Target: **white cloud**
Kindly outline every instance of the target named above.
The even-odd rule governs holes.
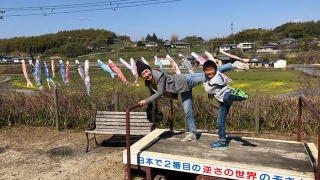
[[[301,22],[303,20],[301,19],[294,19],[293,22]]]

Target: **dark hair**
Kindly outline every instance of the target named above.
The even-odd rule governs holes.
[[[210,60],[207,60],[203,65],[203,70],[204,72],[207,68],[212,67],[216,70],[217,70],[217,65],[214,61]]]

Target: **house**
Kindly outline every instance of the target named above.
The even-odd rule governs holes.
[[[311,45],[315,44],[319,46],[320,46],[320,41],[317,40],[317,38],[314,38],[313,41],[312,41],[307,44]]]
[[[273,42],[269,42],[263,45],[266,46],[270,46],[277,47],[278,45],[278,43]]]
[[[297,44],[299,42],[297,40],[290,38],[284,38],[286,39],[282,39],[279,44],[280,45],[285,46],[289,46]]]
[[[260,59],[256,58],[252,59],[251,59],[247,62],[250,68],[258,68],[256,67],[260,68],[263,67],[262,62]]]
[[[278,52],[278,50],[274,50],[274,46],[259,46],[259,47],[256,52],[259,53],[274,53],[274,54]]]
[[[262,67],[267,68],[268,68],[270,63],[267,61],[263,61],[262,63],[261,61]]]
[[[185,58],[190,61],[190,63],[194,66],[192,67],[197,67],[201,64],[200,63],[194,56],[190,55],[185,55]],[[206,59],[207,60],[208,60],[206,54],[204,53],[198,53],[200,54],[196,54]]]
[[[224,45],[220,45],[218,46],[220,51],[222,50],[226,52],[232,50],[230,49],[235,49],[237,47],[236,44],[222,44]]]
[[[161,62],[163,66],[170,66],[171,64],[169,60],[169,59],[166,58],[166,56],[156,56]],[[157,65],[159,65],[157,59],[155,59],[155,65],[159,66]]]
[[[12,57],[13,56],[3,56],[2,62],[9,63],[9,62],[13,62]]]
[[[13,55],[12,60],[14,63],[19,63],[20,62],[19,57],[15,56],[14,57]]]
[[[179,49],[185,49],[190,47],[190,44],[189,43],[181,42],[174,42],[176,43],[171,43],[172,47]]]
[[[246,43],[241,43],[237,44],[237,48],[243,50],[241,51],[245,52],[249,50],[253,50],[255,46],[255,43],[251,43],[245,42]]]
[[[286,68],[286,60],[278,59],[280,60],[275,60],[270,64],[272,64],[274,68]]]
[[[157,45],[157,43],[155,42],[150,42],[152,41],[148,42],[147,42],[145,46],[148,47],[156,47]]]
[[[233,61],[229,56],[221,55],[218,55],[214,56],[215,61],[217,62],[218,66],[229,63],[232,63]]]
[[[171,42],[172,41],[165,41],[164,43],[163,41],[163,46],[166,48],[171,48],[172,47]]]
[[[190,63],[194,66],[193,67],[197,68],[195,67],[199,67],[200,63],[195,57],[193,60],[192,59]]]
[[[278,46],[278,44],[273,42],[269,42],[263,45],[264,46],[259,46],[259,49],[258,47],[257,52],[264,53],[276,53],[279,51],[274,49]]]
[[[206,41],[202,41],[201,43],[200,41],[200,46],[207,46],[208,44],[208,42]]]

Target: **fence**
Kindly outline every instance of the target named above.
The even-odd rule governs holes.
[[[298,126],[297,141],[300,142],[302,141],[301,134],[302,136],[302,118],[301,120],[302,114],[302,103],[314,114],[317,119],[319,124],[320,120],[320,115],[318,111],[304,98],[301,96],[299,97],[298,110]],[[318,152],[317,169],[317,174],[316,179],[319,180],[320,178],[320,165],[319,167],[320,159],[319,161],[320,153],[319,149],[320,139],[319,127],[320,128],[318,125]]]

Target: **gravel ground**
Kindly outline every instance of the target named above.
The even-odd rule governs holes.
[[[98,136],[98,142],[103,142],[103,147],[96,148],[87,153],[85,152],[86,144],[86,137],[83,130],[67,130],[56,133],[52,128],[42,127],[32,127],[22,126],[20,127],[8,127],[0,129],[0,162],[1,166],[0,171],[0,179],[12,180],[23,179],[29,180],[34,179],[85,179],[124,180],[124,175],[122,157],[122,152],[125,148],[124,144],[115,145],[106,141],[110,136],[108,135]],[[94,142],[90,145],[94,148]]]

